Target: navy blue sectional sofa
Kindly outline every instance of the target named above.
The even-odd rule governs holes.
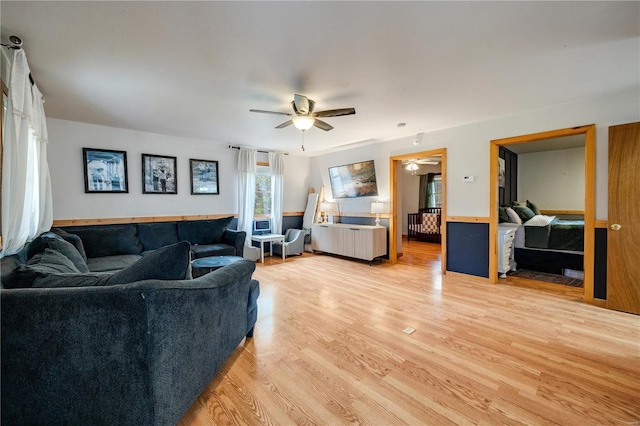
[[[246,336],[252,336],[257,314],[258,282],[252,279],[255,263],[244,260],[191,280],[191,257],[223,253],[241,255],[245,234],[218,226],[215,234],[204,224],[211,221],[200,221],[192,226],[183,222],[145,224],[85,226],[47,233],[32,242],[19,254],[1,259],[1,424],[130,425],[175,425]],[[188,236],[192,241],[178,242]]]

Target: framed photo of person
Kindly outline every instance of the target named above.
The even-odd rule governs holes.
[[[142,164],[143,194],[177,194],[177,164],[176,157],[147,154],[142,154]]]
[[[126,152],[101,149],[83,148],[84,179],[85,193],[128,193],[127,162]]]
[[[190,169],[191,191],[191,195],[210,194],[219,194],[218,173],[218,161],[190,159]]]

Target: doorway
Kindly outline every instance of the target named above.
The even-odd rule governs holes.
[[[395,264],[398,258],[398,254],[402,248],[402,229],[401,222],[397,217],[402,213],[401,192],[401,174],[403,171],[403,163],[416,158],[440,157],[441,161],[441,191],[440,195],[442,202],[442,206],[440,214],[441,220],[441,230],[440,234],[441,242],[440,250],[441,256],[441,270],[443,275],[445,273],[446,257],[446,152],[446,148],[438,149],[394,156],[390,157],[390,194],[389,243],[389,260],[391,264]]]
[[[491,283],[498,283],[498,236],[499,180],[499,147],[520,144],[577,135],[584,135],[585,164],[584,171],[584,287],[584,300],[590,303],[594,303],[594,274],[595,232],[595,125],[589,125],[572,128],[563,129],[491,141],[490,148],[490,225],[489,279]]]

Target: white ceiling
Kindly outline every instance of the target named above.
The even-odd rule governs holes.
[[[129,129],[210,140],[214,143],[239,145],[301,153],[301,132],[291,126],[281,130],[273,129],[287,117],[250,113],[250,108],[290,112],[294,92],[303,94],[316,101],[316,110],[355,107],[357,115],[325,119],[336,128],[328,133],[312,127],[306,134],[307,156],[344,146],[380,142],[614,92],[640,87],[640,2],[112,2],[17,2],[1,1],[1,41],[14,34],[22,38],[34,76],[46,99],[45,112],[51,117]]]

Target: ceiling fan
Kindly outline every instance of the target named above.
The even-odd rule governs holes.
[[[275,127],[277,129],[284,128],[292,124],[297,128],[304,132],[313,126],[326,131],[332,130],[333,126],[317,118],[334,117],[355,114],[355,108],[344,108],[321,111],[314,112],[315,102],[303,95],[295,94],[292,103],[293,113],[280,112],[251,109],[250,112],[272,114],[289,116],[293,118]]]
[[[407,170],[411,171],[414,176],[419,169],[419,165],[437,165],[440,163],[439,159],[429,158],[424,158],[420,159],[414,159],[406,160],[402,162],[406,169]]]

